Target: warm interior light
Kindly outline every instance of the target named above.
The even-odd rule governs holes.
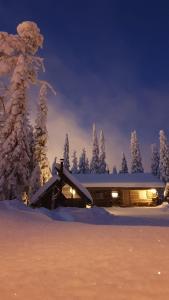
[[[112,191],[112,198],[118,198],[118,192],[116,191]]]
[[[75,188],[74,190],[71,186],[70,189],[70,193],[74,196],[76,193]]]
[[[155,189],[151,189],[149,190],[153,193],[151,194],[157,194],[157,190]]]

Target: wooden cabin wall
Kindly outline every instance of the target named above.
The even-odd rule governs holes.
[[[153,197],[150,188],[145,189],[145,188],[136,189],[122,188],[116,188],[118,189],[112,188],[102,188],[96,187],[98,188],[88,188],[88,189],[91,194],[93,199],[94,205],[99,206],[105,207],[118,206],[155,206],[160,203],[159,197]],[[120,197],[116,198],[112,198],[112,191],[117,191]],[[163,190],[164,189],[157,189],[158,193]]]

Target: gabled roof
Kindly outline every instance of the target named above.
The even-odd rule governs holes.
[[[92,204],[93,202],[92,198],[88,190],[79,182],[77,178],[76,178],[71,174],[63,167],[63,172],[61,176],[60,170],[61,172],[60,165],[58,163],[56,167],[59,174],[60,175],[56,175],[50,178],[48,182],[45,183],[43,187],[42,187],[34,194],[30,200],[30,204],[35,204],[39,202],[37,201],[41,201],[42,197],[45,197],[48,192],[49,191],[58,183],[62,180],[63,185],[66,183],[73,187],[77,192],[85,201],[88,204]]]
[[[86,188],[86,187],[82,185],[78,179],[78,178],[75,177],[73,173],[73,175],[67,170],[63,167],[63,178],[68,184],[73,185],[73,186],[76,190],[80,196],[85,197],[87,201],[88,203],[88,201],[92,203],[93,201],[91,196],[89,192]],[[57,163],[56,166],[58,172],[60,172],[61,171],[60,164]]]
[[[118,188],[122,187],[127,188],[164,188],[164,183],[157,177],[149,173],[142,173],[128,174],[130,173],[124,174],[116,174],[118,175],[113,174],[109,174],[105,173],[107,174],[77,174],[75,175],[78,180],[82,184],[86,187],[107,187]]]
[[[48,181],[48,182],[45,183],[44,186],[43,186],[40,188],[39,189],[32,197],[30,200],[30,204],[32,204],[36,203],[39,199],[41,197],[53,186],[56,182],[60,180],[60,177],[57,175],[55,175],[51,177]]]

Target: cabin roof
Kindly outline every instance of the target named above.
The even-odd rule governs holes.
[[[139,173],[131,174],[128,173],[126,174],[77,174],[75,175],[79,182],[85,186],[86,187],[107,187],[118,188],[122,187],[127,188],[164,188],[164,183],[157,177],[149,173]]]
[[[81,197],[85,199],[86,203],[92,203],[93,201],[91,196],[89,192],[86,188],[86,187],[81,184],[78,180],[77,178],[76,178],[71,174],[63,167],[63,174],[62,174],[64,182],[69,184],[73,186],[77,191]],[[50,190],[51,190],[56,183],[60,181],[61,177],[60,175],[55,175],[53,176],[34,194],[30,200],[30,204],[35,204]],[[57,164],[57,170],[60,171],[60,166],[61,165]]]
[[[57,180],[60,180],[60,177],[57,175],[55,175],[51,177],[42,187],[38,189],[36,193],[34,194],[30,200],[31,205],[32,204],[36,203],[39,199],[41,197],[45,194],[48,190],[49,189],[55,184]]]
[[[63,167],[63,178],[64,176],[67,180],[68,184],[73,184],[73,185],[79,194],[86,197],[86,199],[90,200],[92,204],[93,201],[91,196],[89,192],[84,185],[81,185],[83,184],[79,181],[80,180],[73,175],[75,174],[72,174],[67,170]],[[60,164],[56,164],[56,167],[59,172],[60,170]]]

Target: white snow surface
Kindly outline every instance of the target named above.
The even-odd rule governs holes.
[[[169,205],[166,203],[158,207],[150,208],[124,208],[114,207],[105,209],[95,207],[91,209],[69,208],[61,208],[51,211],[44,209],[34,209],[28,208],[18,201],[0,201],[0,256],[1,260],[0,277],[0,294],[2,300],[16,299],[21,300],[42,300],[67,299],[72,300],[76,299],[119,300],[148,300],[152,299],[169,300],[169,287],[168,283],[169,275]]]
[[[124,174],[75,174],[75,176],[81,183],[82,184],[87,187],[120,187],[147,188],[145,187],[151,188],[149,187],[156,188],[164,188],[164,183],[157,177],[149,173],[137,173],[133,174],[128,173]]]

